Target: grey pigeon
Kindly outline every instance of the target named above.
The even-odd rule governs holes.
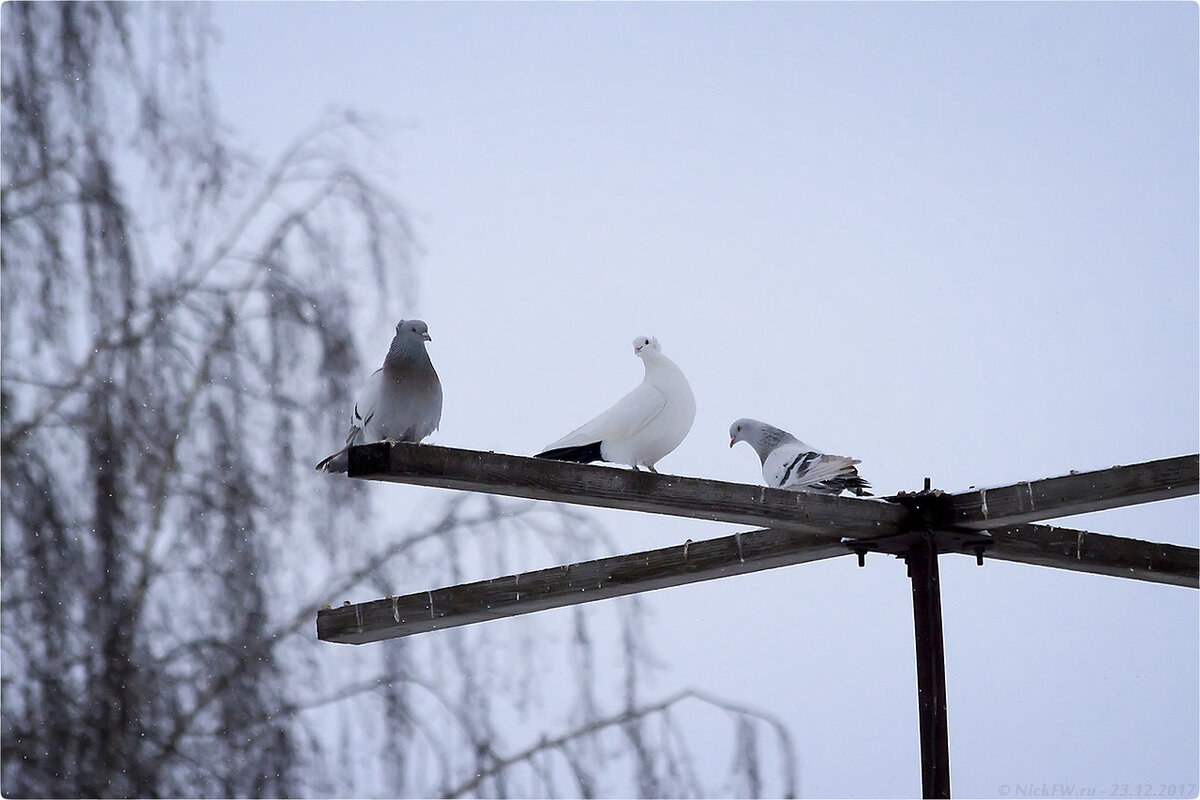
[[[859,475],[855,466],[859,461],[850,457],[825,454],[802,442],[786,431],[754,419],[742,418],[732,424],[730,430],[730,447],[741,441],[747,442],[759,456],[764,480],[768,486],[793,491],[807,491],[835,495],[847,490],[860,496],[869,494],[870,484]]]
[[[330,472],[346,472],[348,467],[347,449],[351,446],[382,441],[419,443],[438,428],[442,411],[443,395],[440,381],[427,352],[425,343],[431,340],[426,322],[419,320],[402,320],[396,325],[395,334],[381,368],[374,372],[363,387],[354,406],[346,447],[318,463],[315,469]]]
[[[657,338],[641,336],[633,340],[634,353],[643,361],[645,369],[643,382],[602,414],[544,449],[536,457],[579,462],[605,461],[630,465],[636,470],[641,465],[656,473],[655,463],[676,448],[690,431],[695,417],[696,405],[690,385],[677,365],[663,354]]]

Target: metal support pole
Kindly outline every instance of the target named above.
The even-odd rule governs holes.
[[[912,587],[916,654],[923,798],[950,798],[950,788],[945,665],[937,555],[937,550],[932,534],[917,538],[906,555]]]

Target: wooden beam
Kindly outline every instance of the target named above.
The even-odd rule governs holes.
[[[545,569],[424,592],[319,611],[317,617],[317,638],[327,641],[360,644],[679,585],[850,554],[850,550],[842,543],[840,533],[810,534],[768,529]]]
[[[905,557],[912,586],[915,650],[917,670],[918,704],[923,798],[950,798],[950,780],[945,663],[938,563],[938,549],[931,532],[915,538]]]
[[[907,510],[879,500],[790,492],[765,487],[600,466],[595,466],[495,453],[423,445],[378,443],[350,448],[348,476],[352,477],[647,512],[819,534],[858,536],[886,535],[897,532]]]
[[[1200,588],[1200,550],[1190,547],[1132,539],[1079,530],[1043,525],[1028,524],[990,531],[992,542],[985,550],[985,557],[1009,561],[1194,588]]]
[[[757,530],[720,538],[584,562],[320,611],[317,622],[319,640],[359,644],[729,576],[850,554],[853,545],[835,534],[807,535],[775,530]],[[989,558],[1190,587],[1200,589],[1200,551],[1194,548],[1142,541],[1077,530],[1040,525],[1026,525],[994,531],[985,555]]]
[[[762,487],[433,446],[378,444],[350,448],[349,476],[721,521],[766,525],[766,529],[666,548],[590,561],[322,611],[318,615],[318,638],[329,641],[362,643],[803,562],[868,550],[891,552],[922,530],[933,532],[938,549],[972,551],[986,540],[987,557],[1193,587],[1198,587],[1196,549],[1012,521],[1065,515],[1198,493],[1198,458],[1190,456],[952,495],[929,493],[888,502],[779,491]]]
[[[1007,486],[979,489],[951,495],[953,510],[949,525],[977,530],[989,530],[1042,520],[1059,518],[1089,512],[1197,494],[1200,490],[1200,456],[1194,454],[1143,463],[1014,484]]]

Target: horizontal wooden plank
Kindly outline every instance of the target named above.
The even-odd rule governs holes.
[[[850,554],[839,534],[812,534],[767,529],[534,571],[398,597],[384,599],[318,611],[317,637],[325,641],[360,644],[647,591]]]
[[[317,618],[318,638],[325,641],[360,644],[740,574],[846,555],[854,545],[833,534],[817,535],[771,530],[758,530],[720,538],[567,565],[320,611]],[[1046,525],[1024,525],[992,532],[986,558],[1051,567],[1200,589],[1200,550]]]
[[[899,506],[880,500],[782,491],[765,487],[608,467],[568,463],[528,457],[426,445],[377,443],[349,449],[349,477],[361,478],[647,512],[819,534],[834,533],[857,536],[889,535],[896,532],[907,512]]]
[[[1152,542],[1048,525],[1027,524],[990,531],[992,542],[985,551],[985,557],[1008,561],[1194,588],[1200,588],[1200,550],[1190,547]]]
[[[978,489],[951,495],[953,510],[949,523],[953,526],[979,530],[989,530],[1043,520],[1197,494],[1200,490],[1200,456],[1196,454],[1021,483],[1006,486]]]

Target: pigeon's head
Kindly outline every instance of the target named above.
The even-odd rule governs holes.
[[[634,353],[640,357],[647,351],[652,351],[661,352],[661,348],[656,337],[638,336],[633,341]]]
[[[748,418],[741,418],[731,424],[729,432],[731,449],[737,442],[744,441],[752,441],[758,438],[758,434],[761,429],[761,423],[755,420]]]
[[[763,462],[771,451],[782,443],[792,441],[798,441],[792,435],[783,430],[763,422],[750,418],[742,418],[735,421],[730,427],[730,448],[738,442],[747,442],[755,451]]]
[[[427,324],[422,320],[401,320],[396,327],[396,336],[405,339],[431,341]]]
[[[743,441],[749,443],[757,452],[764,446],[773,446],[783,439],[788,434],[772,426],[751,418],[740,418],[730,425],[730,447],[739,442]]]

